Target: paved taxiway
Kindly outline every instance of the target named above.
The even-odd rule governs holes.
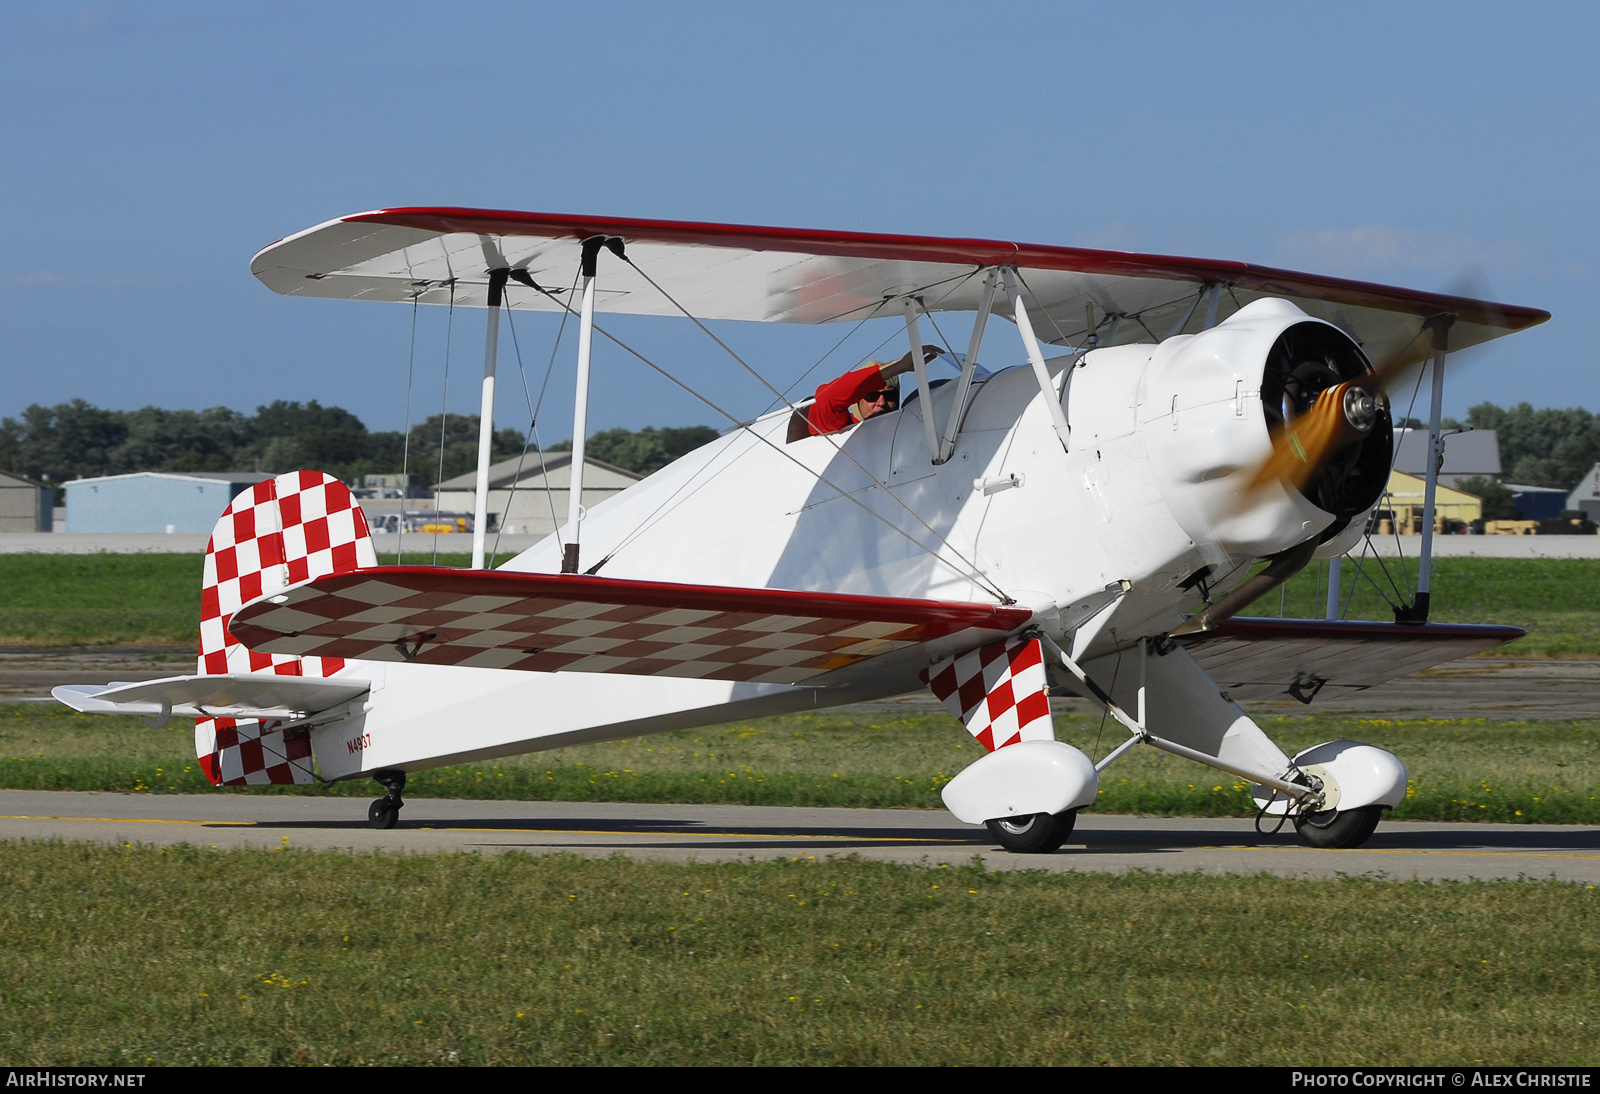
[[[366,799],[278,797],[239,791],[183,796],[0,791],[0,837],[197,845],[431,852],[554,851],[700,861],[851,854],[898,862],[966,863],[979,855],[991,869],[1202,871],[1308,877],[1352,875],[1431,879],[1549,877],[1600,885],[1600,827],[1383,822],[1367,845],[1354,851],[1318,851],[1302,846],[1289,828],[1275,835],[1258,836],[1250,819],[1143,818],[1085,813],[1064,851],[1050,856],[1015,856],[995,848],[983,830],[961,825],[943,811],[468,801],[409,798],[399,829],[381,833],[365,825]],[[1388,717],[1563,719],[1600,717],[1600,662],[1473,659],[1455,662],[1350,696],[1318,698],[1316,712]],[[165,651],[137,649],[71,650],[0,651],[0,699],[43,701],[54,684],[111,679],[140,680],[187,670],[187,663]],[[1308,708],[1289,702],[1249,704],[1259,714],[1299,715]],[[873,705],[939,709],[928,695]],[[1078,699],[1052,703],[1060,710],[1089,710]]]
[[[1431,880],[1549,878],[1600,885],[1600,827],[1384,822],[1366,846],[1353,851],[1319,851],[1302,846],[1288,828],[1276,835],[1257,835],[1250,820],[1083,815],[1068,846],[1054,856],[1013,855],[995,848],[983,830],[961,825],[941,811],[480,801],[409,799],[399,828],[380,832],[365,825],[365,799],[247,795],[145,795],[0,790],[0,838],[82,840],[120,844],[319,849],[421,853],[554,852],[700,862],[851,855],[902,863],[965,864],[980,856],[988,869],[1199,872],[1328,878],[1342,875]]]

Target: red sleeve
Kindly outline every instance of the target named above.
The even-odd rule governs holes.
[[[877,391],[886,386],[881,377],[880,365],[874,363],[846,374],[817,388],[814,402],[808,409],[807,416],[813,434],[829,433],[843,429],[855,423],[849,408],[868,393]]]

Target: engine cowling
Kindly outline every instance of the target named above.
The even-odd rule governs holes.
[[[1073,444],[1147,462],[1163,502],[1177,524],[1213,565],[1273,555],[1311,539],[1320,542],[1319,556],[1340,552],[1354,543],[1386,485],[1393,441],[1387,403],[1360,388],[1344,410],[1354,440],[1333,446],[1300,489],[1283,480],[1254,483],[1272,451],[1273,434],[1307,413],[1322,391],[1373,372],[1359,346],[1335,326],[1311,317],[1285,300],[1265,299],[1253,302],[1211,330],[1152,344],[1127,345],[1090,352],[1072,372],[1067,397]],[[1107,477],[1113,483],[1126,480],[1112,466]],[[1139,443],[1129,448],[1123,441],[1136,433]]]
[[[1138,405],[1149,458],[1175,519],[1196,542],[1214,543],[1234,559],[1272,555],[1313,538],[1328,544],[1360,530],[1385,489],[1392,448],[1390,415],[1381,397],[1345,409],[1358,438],[1328,454],[1301,489],[1277,480],[1252,487],[1252,479],[1271,453],[1272,435],[1306,413],[1324,390],[1372,372],[1372,366],[1356,342],[1335,326],[1309,316],[1286,300],[1264,299],[1252,303],[1209,331],[1167,340],[1151,352]]]

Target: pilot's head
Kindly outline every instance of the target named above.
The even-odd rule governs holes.
[[[897,381],[890,380],[880,389],[867,395],[852,406],[857,418],[863,421],[869,418],[897,409],[899,405],[899,390]]]

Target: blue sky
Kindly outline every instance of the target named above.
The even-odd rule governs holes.
[[[389,205],[459,205],[1008,239],[1236,259],[1428,289],[1465,290],[1552,311],[1550,323],[1465,357],[1448,379],[1447,414],[1485,400],[1600,409],[1600,379],[1588,320],[1600,282],[1597,205],[1600,6],[1575,4],[695,4],[35,4],[13,0],[0,10],[0,186],[6,241],[0,256],[0,415],[79,397],[107,407],[253,407],[279,397],[344,405],[377,430],[403,426],[411,316],[405,307],[277,298],[248,275],[249,256],[272,240],[338,215]],[[591,427],[727,423],[624,359],[599,350]],[[744,415],[769,401],[681,321],[617,322],[658,360]],[[725,334],[769,375],[787,382],[809,367],[844,331],[727,324]],[[444,315],[424,313],[417,345],[413,419],[437,411],[444,396]],[[483,313],[457,319],[447,404],[475,412]],[[540,434],[547,441],[570,434],[571,334],[558,355]],[[516,331],[535,389],[550,357],[555,321],[528,315]],[[526,418],[514,354],[503,357],[502,425]],[[989,358],[1007,356],[1009,325],[991,328]],[[888,328],[864,331],[843,355],[869,352]]]

